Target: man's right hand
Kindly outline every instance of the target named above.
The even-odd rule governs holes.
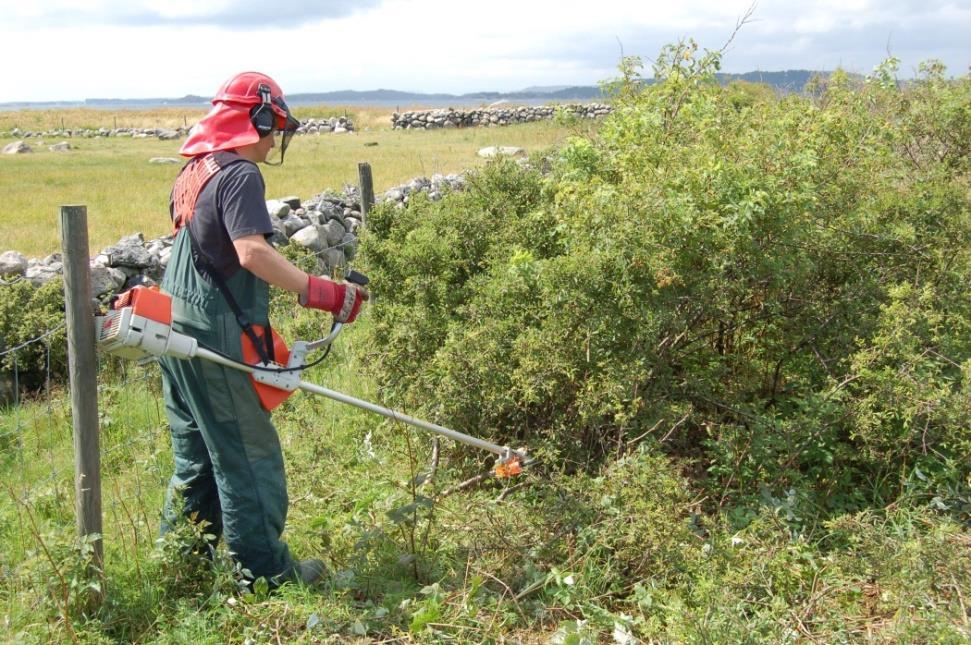
[[[330,280],[314,276],[308,276],[306,295],[300,295],[299,302],[302,306],[330,312],[334,315],[337,322],[346,323],[352,323],[357,315],[363,302],[369,298],[367,290],[361,286],[350,283],[336,283]]]
[[[343,304],[340,311],[334,314],[336,322],[345,323],[350,323],[355,320],[359,312],[364,301],[369,300],[369,293],[365,287],[349,282],[345,282],[337,286],[345,288]]]

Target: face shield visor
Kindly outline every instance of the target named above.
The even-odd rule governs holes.
[[[282,165],[286,151],[291,139],[296,132],[300,125],[300,121],[293,117],[286,103],[279,97],[273,97],[272,102],[272,108],[277,118],[277,122],[273,132],[274,144],[267,156],[265,163],[269,165]]]

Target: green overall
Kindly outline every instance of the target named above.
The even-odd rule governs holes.
[[[210,523],[207,532],[223,537],[237,560],[256,577],[292,576],[294,564],[287,546],[280,538],[286,519],[288,503],[283,459],[279,439],[268,413],[262,408],[248,374],[199,359],[182,360],[162,356],[163,386],[167,416],[170,421],[175,470],[169,485],[163,517],[163,534],[177,519],[172,496],[178,490],[184,501],[183,515]],[[193,336],[203,345],[241,361],[241,327],[220,290],[198,272],[192,260],[191,241],[186,227],[177,236],[161,288],[173,298],[173,330]],[[269,285],[242,267],[225,283],[252,324],[267,325]]]

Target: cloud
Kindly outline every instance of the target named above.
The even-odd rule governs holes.
[[[228,30],[291,27],[327,20],[336,20],[378,7],[383,0],[329,0],[310,2],[303,0],[216,0],[208,2],[193,0],[170,0],[166,2],[138,0],[94,0],[85,2],[78,0],[48,0],[23,6],[12,3],[10,8],[0,5],[7,18],[15,22],[53,27],[99,26],[134,27],[186,27],[213,26]]]
[[[251,0],[0,0],[0,57],[26,64],[8,65],[5,89],[0,91],[0,101],[93,97],[209,96],[224,79],[243,69],[257,69],[272,75],[288,93],[377,88],[456,93],[486,90],[514,90],[533,85],[591,84],[616,75],[621,53],[642,56],[647,74],[662,45],[692,36],[702,48],[721,48],[752,0],[596,0],[495,0],[471,7],[449,0],[332,0],[324,2]],[[733,72],[844,68],[868,74],[889,52],[901,58],[901,79],[912,75],[921,60],[941,58],[953,75],[967,73],[971,55],[966,34],[971,33],[971,0],[761,0],[752,21],[741,29],[723,58],[723,70]]]
[[[891,0],[879,3],[857,0],[826,1],[798,6],[779,3],[758,7],[751,21],[743,26],[723,55],[723,70],[731,72],[792,69],[832,69],[841,65],[853,71],[866,73],[890,54],[902,59],[901,76],[909,76],[922,60],[941,58],[955,75],[966,72],[971,56],[967,41],[971,28],[971,6],[962,7],[946,1]],[[651,63],[664,44],[691,37],[702,47],[717,50],[724,46],[743,10],[733,15],[723,8],[718,12],[699,12],[696,17],[671,15],[663,22],[628,16],[629,20],[615,22],[611,31],[577,29],[531,40],[518,54],[523,60],[552,59],[593,69],[616,68],[622,54],[640,56],[645,64],[645,73],[651,75]]]

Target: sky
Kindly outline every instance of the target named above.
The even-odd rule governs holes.
[[[211,96],[226,78],[246,69],[269,73],[287,93],[385,89],[421,92],[513,91],[532,86],[590,85],[615,76],[620,55],[640,55],[650,76],[650,63],[664,44],[691,37],[703,48],[722,49],[752,0],[582,0],[482,0],[163,0],[0,0],[0,60],[5,61],[0,102],[162,97]],[[967,75],[971,61],[971,0],[758,0],[750,21],[743,25],[723,54],[724,72],[843,69],[866,74],[890,53],[901,60],[900,78],[912,77],[923,59],[942,59],[951,75]]]

